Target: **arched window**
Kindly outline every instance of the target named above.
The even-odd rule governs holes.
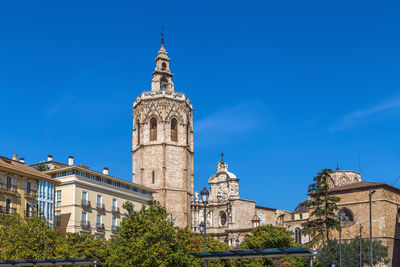
[[[152,171],[152,184],[155,184],[155,173],[156,172]]]
[[[225,225],[227,220],[226,213],[224,212],[220,212],[221,225],[224,226]]]
[[[140,136],[141,132],[140,125],[139,121],[137,121],[137,145],[140,145]]]
[[[166,70],[167,65],[165,64],[167,63],[163,62],[161,68],[162,71]]]
[[[301,244],[302,244],[302,236],[300,228],[296,227],[298,228],[295,228],[295,239],[296,243]]]
[[[160,89],[162,90],[166,90],[168,82],[166,78],[164,77],[162,77],[161,80],[160,85]]]
[[[155,118],[151,118],[150,121],[150,141],[158,140],[157,139],[157,120]]]
[[[177,140],[178,142],[178,131],[177,126],[178,128],[177,121],[174,117],[171,121],[171,140],[176,142]]]

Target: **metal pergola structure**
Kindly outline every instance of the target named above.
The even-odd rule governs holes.
[[[75,259],[55,259],[33,260],[10,260],[0,261],[0,266],[40,266],[59,265],[90,265],[97,266],[97,261],[88,259],[81,258],[77,258]]]
[[[219,251],[208,252],[196,253],[191,253],[193,256],[205,261],[208,260],[218,260],[233,259],[256,258],[272,258],[295,257],[301,257],[310,258],[310,266],[313,266],[313,258],[318,255],[318,252],[313,250],[301,247],[295,247],[293,248],[275,248],[261,249],[241,250]]]

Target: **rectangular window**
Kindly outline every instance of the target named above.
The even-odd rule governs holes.
[[[87,226],[88,222],[87,217],[87,212],[83,211],[82,212],[82,225]]]
[[[102,208],[102,195],[98,194],[97,195],[97,208]]]
[[[27,194],[31,194],[31,183],[29,180],[26,184],[26,192]]]
[[[102,216],[99,214],[97,214],[96,223],[96,228],[102,229],[103,228],[102,223]]]
[[[113,211],[117,211],[117,200],[118,199],[114,198],[112,200],[112,209]]]
[[[6,184],[7,186],[11,186],[12,184],[12,178],[11,177],[7,177],[6,180]]]
[[[56,207],[60,207],[61,205],[61,190],[57,190],[56,192],[55,205]]]
[[[86,206],[87,204],[88,206],[88,192],[86,191],[82,191],[82,204]]]
[[[56,211],[55,212],[55,226],[60,226],[61,224],[61,212],[62,211],[58,210]]]
[[[152,171],[152,184],[156,183],[155,182],[155,173],[156,172]]]
[[[117,228],[117,218],[113,216],[112,219],[112,229],[114,232]]]

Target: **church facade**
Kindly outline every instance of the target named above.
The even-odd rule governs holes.
[[[172,79],[173,75],[170,70],[170,60],[162,42],[161,47],[155,60],[156,65],[151,82],[151,90],[141,93],[135,100],[133,104],[132,163],[132,182],[154,189],[154,199],[160,202],[166,209],[170,219],[178,226],[191,228],[195,233],[200,233],[199,225],[204,221],[204,205],[199,199],[199,194],[194,192],[194,153],[193,130],[193,108],[186,94],[176,92]],[[227,243],[234,248],[249,234],[253,228],[265,224],[288,229],[297,243],[304,244],[310,240],[309,236],[302,233],[302,224],[310,219],[311,210],[300,204],[293,212],[259,206],[252,200],[241,199],[239,193],[239,178],[228,170],[228,164],[222,159],[217,165],[217,171],[208,179],[210,195],[206,213],[207,234]],[[400,197],[400,189],[383,183],[362,182],[360,173],[353,171],[343,171],[338,169],[330,174],[329,185],[330,193],[341,198],[338,204],[340,215],[344,213],[342,239],[350,239],[358,236],[360,227],[365,238],[369,233],[369,224],[368,193],[372,187],[375,191],[372,217],[373,227],[373,238],[380,240],[389,247],[389,255],[392,260],[387,266],[400,266]],[[338,237],[338,232],[332,231],[332,237]]]

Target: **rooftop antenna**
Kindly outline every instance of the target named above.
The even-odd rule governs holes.
[[[359,171],[360,175],[362,174],[361,161],[361,153],[359,148],[358,150],[358,157]],[[363,182],[366,182],[366,179],[361,176],[361,179],[365,181]]]
[[[398,181],[400,178],[400,174],[392,184],[392,186],[396,186],[395,185]]]
[[[164,37],[165,33],[164,35],[164,26],[162,26],[161,29],[161,45],[164,46],[164,41],[165,43]]]
[[[339,171],[340,170],[339,163],[339,155],[337,152],[337,164],[336,171]]]

